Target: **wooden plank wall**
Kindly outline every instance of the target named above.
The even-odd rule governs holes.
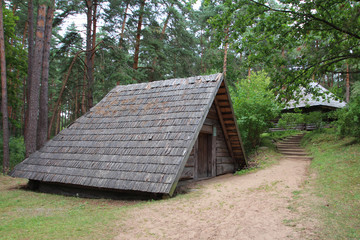
[[[216,127],[216,175],[220,175],[228,173],[233,173],[235,168],[233,159],[230,154],[226,143],[225,138],[214,104],[213,104],[205,121],[204,125],[210,125],[208,126],[215,125]],[[194,169],[195,171],[196,157],[196,153],[194,149],[195,147],[197,150],[197,140],[189,157],[184,169],[180,180],[187,180],[194,179],[195,174]]]

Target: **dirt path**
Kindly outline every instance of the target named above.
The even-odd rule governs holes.
[[[290,224],[296,217],[290,206],[292,200],[296,193],[303,188],[303,184],[308,176],[307,171],[310,161],[295,160],[283,158],[279,163],[258,172],[242,176],[227,175],[203,182],[196,185],[199,189],[191,193],[173,199],[161,201],[130,210],[128,218],[119,224],[119,235],[114,239],[235,239],[302,239],[307,238],[305,231],[300,229],[312,228],[297,221],[296,228]]]

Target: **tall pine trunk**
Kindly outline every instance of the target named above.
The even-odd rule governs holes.
[[[1,111],[2,109],[3,139],[3,173],[5,174],[8,172],[9,168],[9,132],[7,100],[7,86],[6,69],[5,48],[4,31],[3,16],[2,5],[2,1],[0,1],[0,55],[1,75],[2,99]]]
[[[119,48],[121,49],[123,48],[124,36],[126,22],[128,9],[129,7],[130,1],[127,1],[126,7],[125,9],[123,21],[120,35]]]
[[[145,0],[142,0],[141,3],[140,7],[138,24],[137,29],[136,40],[135,45],[134,60],[133,65],[133,69],[136,70],[138,69],[139,56],[140,44],[141,33],[143,17],[145,4]]]
[[[93,11],[94,5],[92,0],[86,0],[87,12],[87,18],[86,39],[86,61],[87,67],[86,72],[88,87],[88,95],[87,93],[88,101],[88,109],[90,109],[93,105],[93,76],[92,55],[92,50],[91,52],[92,46],[92,37]]]
[[[66,87],[67,82],[69,78],[73,67],[76,61],[76,60],[80,54],[81,53],[84,51],[82,50],[76,53],[71,63],[67,72],[64,76],[64,77],[61,89],[59,93],[58,99],[54,106],[52,119],[51,118],[48,130],[48,138],[50,138],[51,134],[51,132],[54,122],[56,115],[55,117],[55,113],[57,113],[61,105],[62,97],[64,91]],[[57,133],[57,131],[55,131],[55,136]],[[61,111],[60,109],[59,112]]]
[[[164,40],[165,36],[166,29],[169,21],[170,20],[171,12],[169,11],[167,16],[164,22],[164,23],[160,37],[159,41],[160,40],[162,42]],[[155,56],[152,63],[151,73],[150,77],[150,81],[154,81],[155,79],[155,74],[156,74],[155,70],[157,63],[158,56]],[[173,5],[174,4],[171,4],[171,8]]]
[[[94,0],[93,7],[93,21],[92,38],[92,49],[91,53],[92,67],[92,75],[94,79],[94,74],[95,58],[95,54],[96,50],[95,49],[96,41],[97,23],[97,7],[98,1],[96,0]]]
[[[43,51],[42,72],[41,77],[42,81],[41,83],[40,100],[39,117],[38,126],[37,145],[37,149],[40,149],[44,145],[47,140],[48,124],[48,88],[49,66],[50,48],[50,44],[52,33],[52,25],[54,13],[54,9],[55,1],[53,1],[48,9],[46,17],[45,33]]]
[[[25,131],[25,135],[26,143],[25,141],[26,153],[26,157],[27,157],[36,150],[37,136],[38,115],[39,109],[39,91],[41,74],[43,54],[44,36],[45,27],[46,5],[43,4],[38,7],[37,27],[36,34],[36,39],[33,58],[33,68],[29,92],[29,99],[28,116],[27,127]]]
[[[29,99],[29,94],[32,76],[33,68],[33,62],[34,42],[34,26],[33,5],[33,0],[29,0],[28,3],[28,33],[28,67],[26,83],[26,88],[24,88],[24,95],[26,96],[24,99],[24,106],[28,106],[25,110],[24,132],[24,137],[26,143],[27,141],[27,134],[26,134],[28,127],[29,109],[28,111]]]
[[[224,77],[226,77],[227,67],[227,61],[228,47],[229,31],[229,27],[227,27],[225,31],[225,38],[224,43],[225,41],[224,46],[224,54],[223,67],[223,71]]]
[[[86,71],[86,60],[85,58],[84,73],[84,74],[82,86],[82,90],[81,107],[81,113],[84,114],[87,112],[86,96],[87,84]]]

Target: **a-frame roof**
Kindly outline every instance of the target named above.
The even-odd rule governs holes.
[[[221,73],[212,75],[181,79],[175,79],[115,87],[95,106],[87,113],[78,119],[66,129],[63,130],[43,147],[14,168],[12,176],[48,182],[71,184],[98,188],[136,191],[168,194],[172,195],[190,153],[211,106],[215,102],[218,110],[224,117],[222,123],[228,134],[228,147],[232,149],[232,155],[239,167],[246,165],[246,161],[227,89]]]
[[[324,94],[324,97],[322,96],[315,97],[312,93],[308,93],[304,88],[300,89],[300,93],[302,96],[299,101],[291,100],[287,103],[288,106],[284,108],[284,110],[288,110],[297,108],[314,107],[322,107],[332,109],[342,108],[346,106],[346,102],[338,100],[335,96],[335,95],[330,92],[325,88],[319,84],[315,82],[311,82],[310,84],[310,88],[315,91],[316,91],[320,94]]]

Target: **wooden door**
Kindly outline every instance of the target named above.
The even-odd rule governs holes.
[[[212,176],[211,151],[212,153],[211,148],[212,144],[211,139],[211,135],[203,133],[200,133],[198,139],[198,160],[197,164],[198,172],[197,170],[197,175],[198,179],[205,178]]]

